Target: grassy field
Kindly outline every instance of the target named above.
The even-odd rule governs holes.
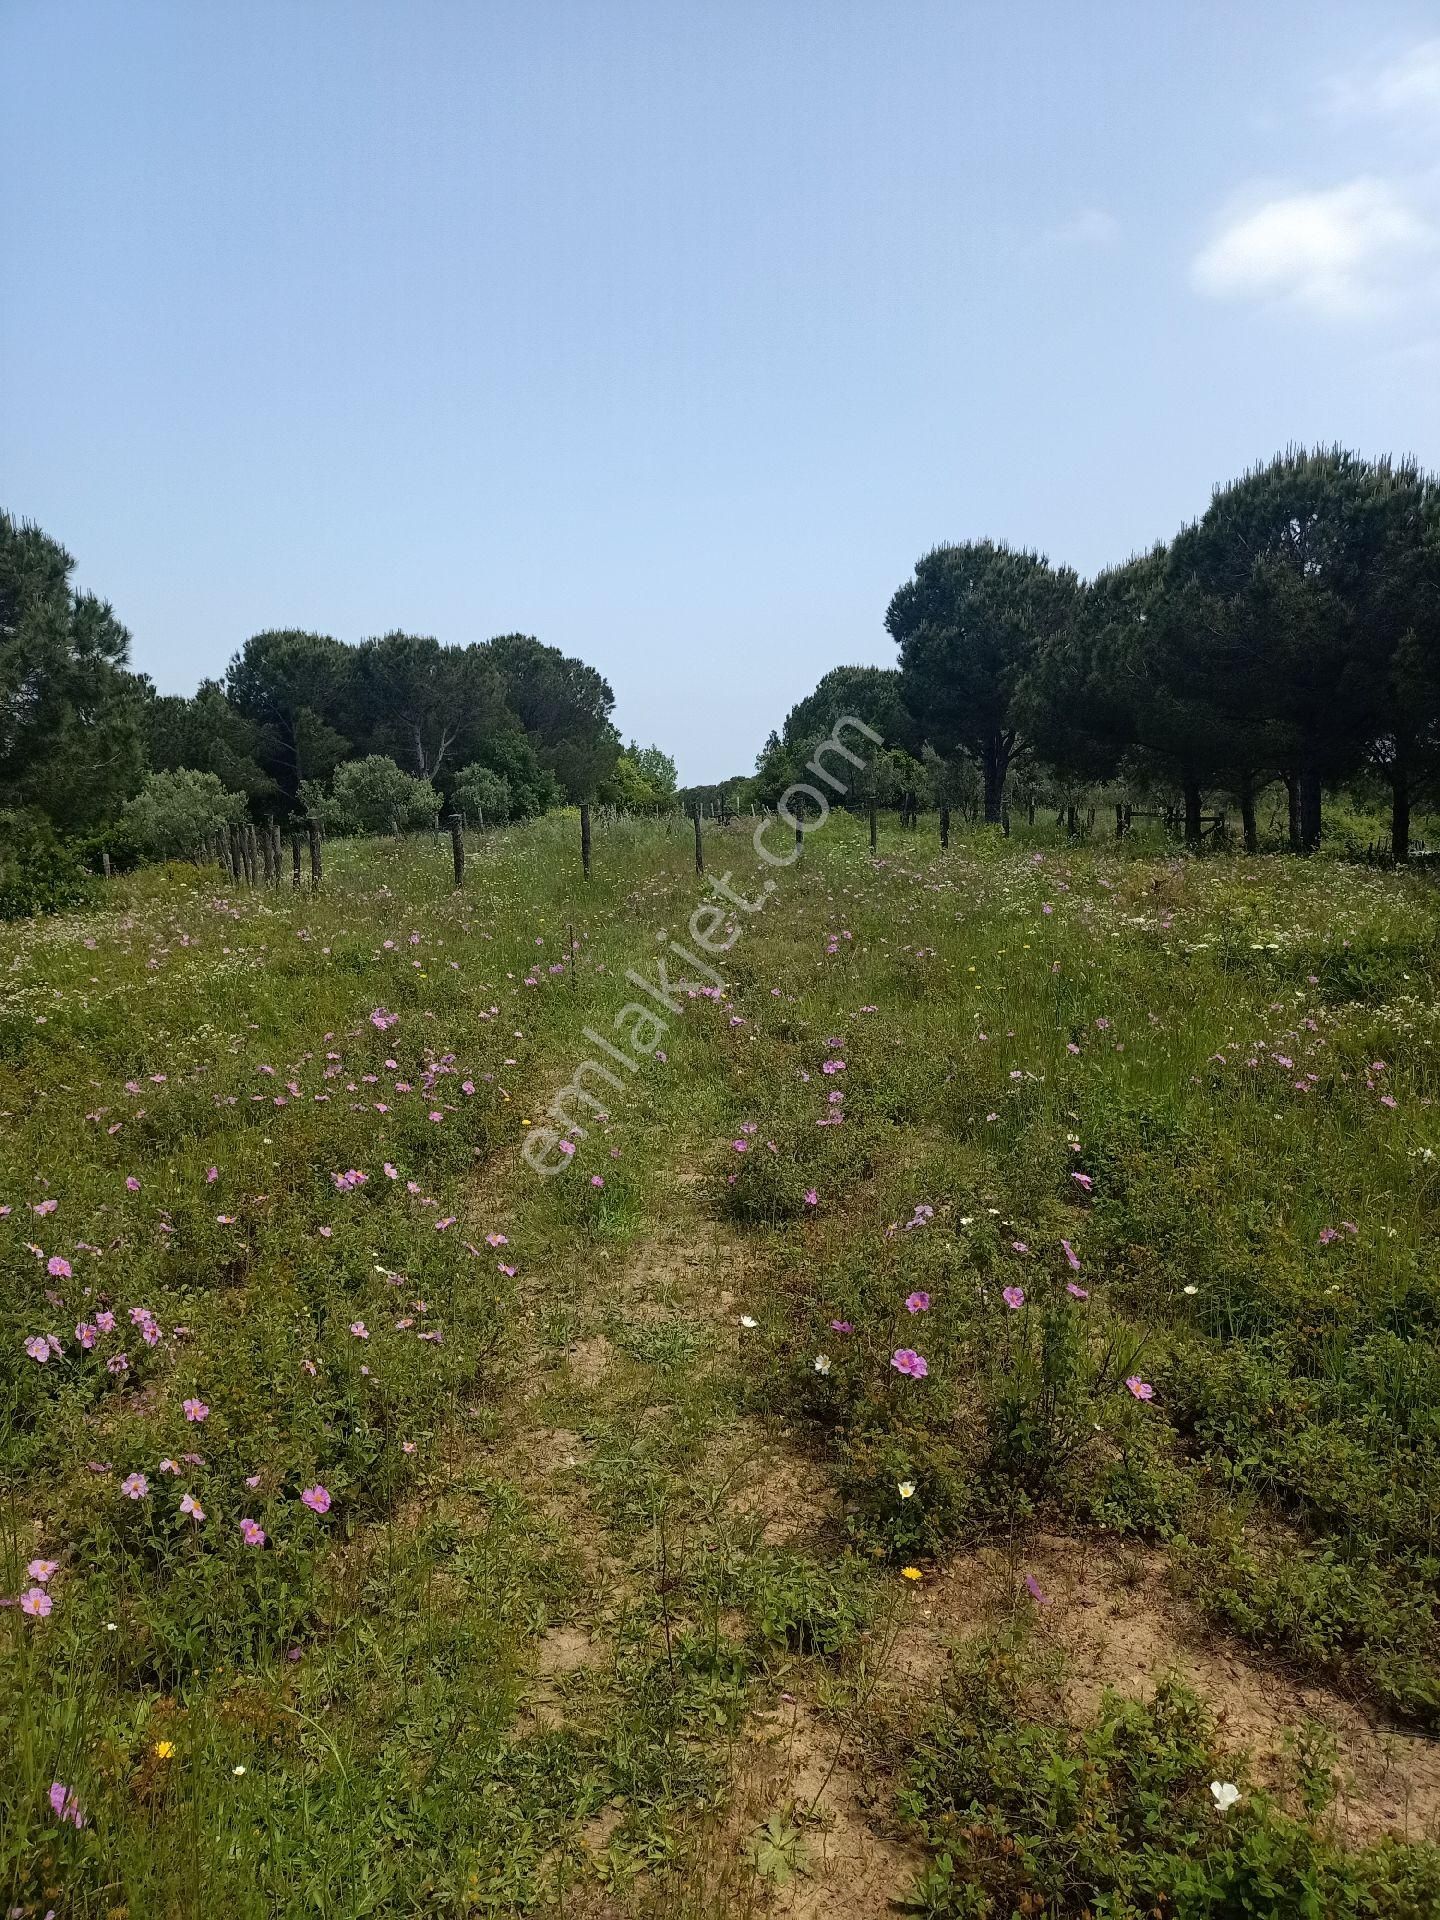
[[[1440,1910],[1440,1443],[1438,900],[1433,881],[1317,860],[1176,857],[1158,844],[1071,846],[1041,827],[1002,839],[888,831],[873,862],[861,826],[835,816],[755,912],[736,907],[717,985],[669,952],[675,1013],[637,986],[704,896],[687,827],[633,823],[597,831],[595,878],[582,882],[573,818],[473,843],[465,893],[451,892],[448,843],[333,842],[322,893],[224,893],[217,873],[163,869],[112,882],[104,910],[0,933],[0,1383],[5,1393],[0,1888],[13,1915],[540,1914],[599,1916],[1431,1915]],[[594,1045],[585,1027],[632,1050],[561,1175],[537,1178],[520,1147]],[[744,825],[707,829],[707,866],[752,902],[766,876]]]

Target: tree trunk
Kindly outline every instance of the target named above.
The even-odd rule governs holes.
[[[1245,851],[1250,854],[1258,853],[1258,834],[1255,801],[1254,781],[1247,775],[1240,781],[1238,797],[1241,812]]]
[[[1308,854],[1317,851],[1320,845],[1322,832],[1322,789],[1319,772],[1312,768],[1306,768],[1300,776],[1300,828],[1302,851]]]
[[[1410,792],[1407,766],[1398,754],[1391,772],[1392,788],[1392,856],[1397,865],[1408,863],[1410,844]]]
[[[1302,850],[1300,787],[1299,776],[1291,771],[1283,775],[1287,791],[1289,849],[1294,854],[1299,854]]]
[[[1184,828],[1185,845],[1197,849],[1201,842],[1201,791],[1198,781],[1188,776],[1183,780],[1184,808],[1185,821]]]
[[[983,754],[984,814],[986,824],[1000,824],[1006,774],[1008,770],[1008,758],[999,739],[993,737],[985,742]]]

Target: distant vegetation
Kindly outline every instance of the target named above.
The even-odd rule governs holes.
[[[103,848],[118,862],[193,852],[208,831],[235,818],[314,814],[332,831],[389,830],[458,807],[489,824],[532,818],[567,800],[599,798],[641,812],[667,801],[675,789],[675,765],[658,748],[625,747],[612,722],[613,690],[596,670],[529,636],[514,634],[463,646],[395,631],[352,647],[325,635],[286,629],[255,634],[233,656],[223,680],[205,680],[191,698],[163,695],[129,666],[130,635],[109,604],[72,588],[73,557],[40,529],[0,513],[0,896],[22,906],[64,904]]]
[[[1174,811],[1189,844],[1201,843],[1207,803],[1239,814],[1239,836],[1250,851],[1262,843],[1261,798],[1270,787],[1284,788],[1284,844],[1310,852],[1322,841],[1324,791],[1345,788],[1388,813],[1392,856],[1401,863],[1410,855],[1412,810],[1435,799],[1440,765],[1440,488],[1411,462],[1372,461],[1335,449],[1289,452],[1216,491],[1206,512],[1173,539],[1085,581],[1038,555],[986,541],[941,546],[925,555],[892,599],[884,622],[899,651],[899,668],[841,667],[828,674],[767,741],[751,792],[762,804],[776,801],[842,712],[865,719],[887,743],[870,789],[881,804],[955,805],[999,823],[1006,804],[1069,806],[1108,787],[1110,800]]]
[[[1253,852],[1267,840],[1307,853],[1322,844],[1326,796],[1345,792],[1371,820],[1370,842],[1400,864],[1411,856],[1413,812],[1435,800],[1440,769],[1440,487],[1412,462],[1295,448],[1215,491],[1207,511],[1172,539],[1084,581],[1040,555],[986,540],[943,545],[923,556],[884,614],[898,666],[834,668],[767,738],[753,774],[677,791],[675,763],[658,747],[622,746],[611,687],[595,668],[520,633],[460,646],[397,631],[354,645],[295,629],[257,633],[192,698],[164,695],[129,668],[129,635],[108,604],[71,587],[72,558],[41,530],[0,515],[0,903],[63,904],[106,850],[115,862],[181,849],[203,791],[217,827],[239,807],[256,819],[305,813],[335,832],[396,830],[456,809],[485,825],[532,818],[565,801],[598,801],[639,813],[678,805],[713,812],[776,805],[840,715],[863,719],[885,742],[848,804],[951,809],[1001,825],[1011,805],[1087,815],[1095,804],[1160,813],[1192,847],[1236,840]],[[213,776],[182,791],[162,776]]]

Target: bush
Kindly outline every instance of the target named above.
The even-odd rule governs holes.
[[[153,860],[190,856],[219,828],[241,823],[245,814],[244,797],[226,790],[215,773],[186,769],[148,774],[140,793],[126,806],[122,824],[142,855]]]
[[[87,904],[94,895],[94,883],[76,849],[58,840],[48,822],[25,813],[0,813],[0,921],[69,910]]]
[[[390,757],[373,755],[341,765],[334,775],[328,795],[308,783],[302,784],[301,797],[309,813],[333,833],[390,833],[431,824],[442,809],[441,797],[429,781],[407,775]]]
[[[481,764],[472,764],[461,771],[456,780],[452,795],[453,806],[477,823],[501,824],[510,818],[512,810],[512,796],[509,782],[504,776]]]

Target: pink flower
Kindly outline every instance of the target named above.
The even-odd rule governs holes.
[[[853,1332],[853,1323],[845,1320],[831,1320],[830,1325],[831,1329],[837,1333],[846,1334]]]
[[[1002,1290],[1002,1299],[1009,1310],[1016,1311],[1023,1307],[1025,1302],[1024,1289],[1013,1286]]]
[[[53,1608],[53,1600],[44,1587],[37,1585],[26,1590],[20,1597],[20,1607],[22,1612],[30,1617],[43,1618],[49,1615]]]
[[[370,1337],[364,1322],[358,1320],[350,1325],[349,1330],[352,1335],[359,1339],[366,1339]]]
[[[136,1192],[140,1191],[140,1181],[135,1176],[131,1175],[126,1177],[125,1184],[127,1191],[132,1192]]]
[[[590,1177],[590,1185],[596,1189],[603,1189],[605,1185],[604,1177],[598,1174],[595,1174]]]
[[[892,1368],[903,1375],[918,1379],[926,1377],[928,1373],[928,1363],[925,1358],[913,1350],[902,1348],[893,1353],[891,1361]]]
[[[239,1524],[241,1535],[245,1544],[256,1547],[264,1547],[267,1537],[262,1527],[254,1519],[247,1516],[240,1519]]]
[[[558,1144],[558,1148],[561,1153],[568,1157],[573,1155],[575,1151],[575,1147],[574,1143],[568,1140],[561,1140]]]
[[[332,1503],[331,1493],[322,1485],[317,1484],[303,1490],[300,1496],[301,1502],[318,1515],[322,1515],[329,1511]]]
[[[203,1423],[208,1417],[210,1409],[208,1404],[197,1398],[187,1398],[182,1403],[182,1409],[186,1420],[192,1423]]]
[[[1138,1376],[1128,1376],[1125,1381],[1125,1386],[1136,1399],[1146,1403],[1154,1398],[1154,1387]]]
[[[931,1303],[928,1292],[917,1291],[911,1293],[904,1303],[908,1311],[912,1314],[928,1311]]]
[[[39,1217],[47,1216],[58,1208],[58,1201],[52,1198],[34,1204],[32,1210]]]
[[[159,1472],[178,1476],[180,1469],[174,1458],[166,1457],[159,1462]]]
[[[181,1513],[191,1516],[197,1523],[205,1518],[203,1507],[188,1491],[182,1498],[180,1504]]]
[[[1027,1574],[1024,1578],[1024,1586],[1032,1598],[1039,1604],[1049,1604],[1049,1597],[1045,1594],[1034,1574]]]
[[[96,1314],[95,1324],[99,1332],[108,1334],[114,1331],[116,1322],[113,1312],[109,1310],[103,1310]]]
[[[1090,1175],[1078,1171],[1072,1172],[1071,1179],[1087,1193],[1093,1189],[1093,1181]]]
[[[92,1350],[95,1346],[97,1335],[97,1330],[94,1325],[86,1322],[78,1322],[75,1328],[75,1336],[83,1350]]]
[[[1089,1293],[1087,1289],[1073,1282],[1068,1282],[1066,1288],[1067,1294],[1078,1300],[1088,1299]]]
[[[806,1190],[803,1196],[804,1204],[809,1207],[814,1207],[818,1205],[818,1191],[813,1188]]]
[[[40,1335],[27,1337],[24,1343],[24,1348],[28,1356],[38,1363],[43,1364],[47,1363],[50,1357],[50,1347],[47,1337]]]
[[[838,1058],[825,1061],[822,1065],[822,1074],[831,1075],[845,1069],[846,1064],[844,1060]]]
[[[1059,1242],[1068,1263],[1074,1271],[1079,1271],[1081,1263],[1070,1242],[1062,1238]]]
[[[52,1782],[48,1796],[52,1811],[59,1820],[72,1824],[75,1828],[80,1829],[87,1823],[74,1789],[58,1781]]]
[[[145,1498],[149,1491],[149,1484],[144,1472],[132,1472],[121,1484],[121,1493],[134,1502]]]
[[[58,1562],[42,1558],[36,1558],[29,1562],[26,1570],[29,1577],[42,1585],[46,1584],[58,1569]]]
[[[485,1235],[486,1244],[492,1248],[497,1248],[508,1245],[508,1237],[502,1233],[493,1231]]]
[[[218,1178],[218,1167],[212,1165],[207,1169],[205,1177],[207,1184],[213,1184]]]
[[[69,1279],[72,1275],[72,1268],[70,1263],[61,1256],[52,1256],[47,1262],[47,1272],[52,1277]]]

